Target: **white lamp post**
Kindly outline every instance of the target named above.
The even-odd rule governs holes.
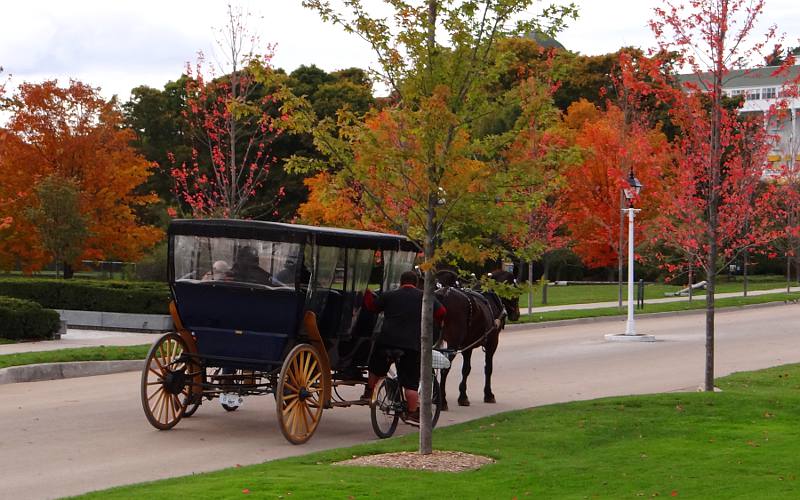
[[[651,335],[636,334],[634,315],[634,226],[635,214],[641,210],[633,208],[633,201],[638,196],[642,189],[642,185],[639,180],[635,177],[632,168],[627,179],[628,187],[623,189],[625,197],[628,202],[628,208],[621,208],[622,212],[627,212],[628,216],[628,284],[627,299],[628,305],[626,329],[624,334],[609,334],[605,336],[607,340],[624,341],[654,341],[655,337]]]

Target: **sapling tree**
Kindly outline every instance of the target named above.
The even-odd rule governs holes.
[[[432,387],[431,350],[433,323],[434,262],[449,231],[468,236],[466,220],[476,225],[503,219],[497,211],[511,210],[514,204],[502,202],[522,177],[517,171],[506,171],[499,155],[529,119],[524,108],[514,129],[498,136],[476,137],[471,133],[476,121],[501,107],[503,99],[521,99],[521,93],[498,95],[492,92],[499,76],[497,42],[504,37],[522,36],[535,31],[557,32],[574,12],[574,7],[547,7],[539,17],[529,12],[534,0],[495,0],[473,1],[439,0],[385,2],[386,18],[369,11],[362,0],[347,0],[341,12],[323,0],[306,0],[303,4],[319,12],[321,17],[361,37],[375,52],[378,62],[375,75],[391,90],[389,107],[370,113],[363,124],[344,131],[340,126],[336,137],[323,132],[333,129],[331,123],[316,124],[315,145],[330,161],[305,163],[305,168],[337,168],[350,186],[356,186],[369,215],[383,217],[389,227],[420,242],[424,260],[425,282],[422,313],[420,454],[432,453],[430,396]]]

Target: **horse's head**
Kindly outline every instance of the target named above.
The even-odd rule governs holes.
[[[444,287],[454,287],[458,286],[458,275],[454,271],[448,270],[440,270],[436,272],[436,279],[439,284]]]
[[[516,294],[513,298],[505,298],[501,297],[501,300],[511,321],[516,321],[520,319],[519,298]],[[493,280],[516,287],[517,283],[513,273],[503,270],[497,270],[488,274]]]

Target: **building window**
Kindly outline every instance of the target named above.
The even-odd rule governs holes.
[[[762,99],[774,99],[776,96],[776,88],[774,87],[768,87],[770,88],[765,88],[761,89],[762,93]]]
[[[746,91],[746,99],[749,100],[757,100],[761,98],[760,91],[762,89],[750,89]]]
[[[741,95],[745,92],[741,89],[734,89],[729,92],[729,95],[734,97],[737,96]]]

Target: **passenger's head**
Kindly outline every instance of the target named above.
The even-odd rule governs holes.
[[[407,271],[402,273],[400,278],[400,282],[401,286],[404,285],[408,285],[417,286],[418,282],[418,278],[416,272],[412,271]]]
[[[250,246],[244,246],[239,249],[237,253],[236,262],[239,267],[246,266],[252,267],[259,265],[259,260],[258,253],[256,249]]]
[[[218,260],[213,263],[213,271],[219,273],[223,273],[227,272],[231,270],[231,267],[226,261],[222,260]]]

